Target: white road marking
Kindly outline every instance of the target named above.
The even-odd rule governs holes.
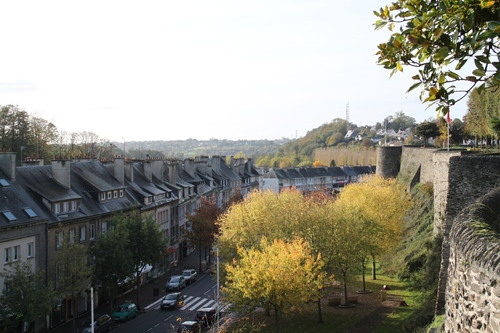
[[[191,301],[189,302],[185,302],[185,304],[181,309],[181,310],[185,310],[187,308],[193,303],[199,300],[200,298],[201,297],[197,297],[195,298]]]
[[[202,300],[193,306],[189,309],[191,311],[196,309],[200,307],[200,305],[206,302],[208,300],[206,299],[202,299]]]

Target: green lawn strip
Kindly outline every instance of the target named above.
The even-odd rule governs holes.
[[[397,279],[388,275],[378,274],[377,280],[366,279],[367,288],[379,293],[384,285],[388,285],[387,295],[400,297],[409,306],[402,306],[395,308],[393,312],[384,320],[375,332],[378,333],[384,333],[401,332],[401,327],[418,309],[420,297],[420,293],[409,289],[404,282],[400,281]]]
[[[311,333],[315,332],[322,333],[339,333],[343,332],[357,322],[360,318],[347,313],[342,315],[329,313],[326,309],[323,313],[323,323],[318,323],[318,314],[311,307],[303,311],[295,313],[290,313],[281,318],[281,324],[280,333],[297,332]],[[265,333],[271,333],[275,332],[274,319],[274,314],[267,316],[262,312],[255,312],[237,320],[231,327],[229,332],[234,333],[254,332]]]

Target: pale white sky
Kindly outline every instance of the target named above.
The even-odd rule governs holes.
[[[338,0],[157,0],[129,1],[125,0],[35,1],[1,1],[0,6],[0,105],[14,104],[55,124],[59,129],[70,132],[93,131],[103,138],[119,141],[145,140],[206,139],[272,139],[305,135],[310,130],[336,118],[345,118],[348,102],[350,121],[358,125],[374,124],[399,111],[413,117],[419,122],[436,116],[436,112],[421,104],[417,92],[404,93],[412,83],[411,74],[406,71],[389,79],[389,72],[376,64],[376,47],[388,34],[384,31],[374,31],[372,24],[376,19],[372,12],[391,0],[342,1]],[[452,118],[462,118],[467,108],[464,101],[452,110]]]

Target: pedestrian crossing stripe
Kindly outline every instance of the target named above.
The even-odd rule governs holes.
[[[189,296],[184,299],[183,306],[179,309],[182,310],[187,310],[191,311],[202,308],[203,307],[208,307],[215,306],[215,300],[207,298],[196,297],[192,296]],[[229,308],[230,304],[221,304],[220,309],[221,312],[225,311]],[[160,307],[158,306],[154,308],[158,309]]]

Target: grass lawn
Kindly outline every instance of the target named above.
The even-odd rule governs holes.
[[[403,283],[389,276],[378,274],[376,280],[371,280],[371,275],[367,274],[366,279],[366,289],[372,290],[373,294],[359,295],[360,305],[350,309],[340,309],[335,306],[327,306],[327,296],[323,301],[323,323],[318,323],[317,304],[303,304],[302,310],[286,314],[281,319],[281,327],[280,332],[302,332],[306,333],[311,332],[340,333],[345,331],[359,322],[370,313],[381,306],[380,291],[384,285],[390,286],[387,295],[391,297],[400,297],[410,306],[406,307],[396,307],[392,313],[377,326],[376,333],[391,333],[402,332],[401,328],[403,323],[409,318],[418,306],[419,293],[407,289]],[[274,313],[271,311],[271,316],[267,316],[262,312],[257,311],[244,316],[233,323],[228,332],[243,332],[268,333],[275,332],[274,319]],[[350,290],[358,290],[362,288],[360,275],[352,285]]]

